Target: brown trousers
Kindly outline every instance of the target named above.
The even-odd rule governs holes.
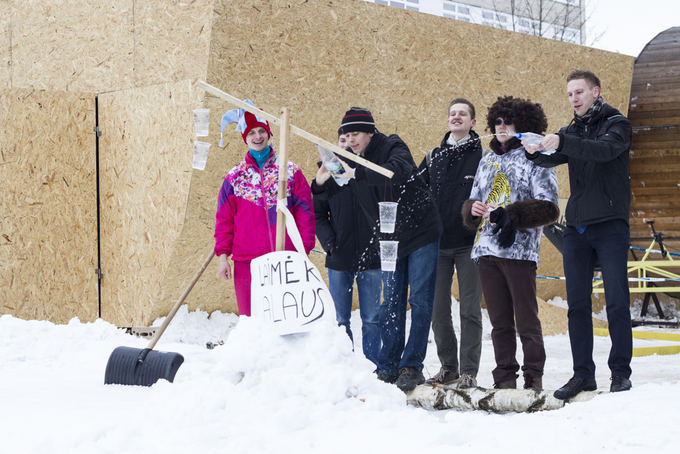
[[[496,367],[492,372],[495,383],[516,379],[519,365],[516,359],[516,333],[518,333],[522,344],[523,362],[522,370],[525,377],[542,377],[546,358],[536,296],[536,264],[532,261],[507,259],[490,256],[484,256],[479,258],[479,273],[488,312],[492,326],[492,339],[496,363]]]

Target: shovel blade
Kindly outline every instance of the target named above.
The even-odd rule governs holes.
[[[182,354],[171,352],[165,352],[127,347],[117,347],[111,354],[107,363],[105,374],[105,384],[115,384],[145,386],[150,386],[160,379],[165,379],[171,383],[184,360]]]

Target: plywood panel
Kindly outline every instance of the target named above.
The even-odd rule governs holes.
[[[94,94],[14,90],[0,90],[0,180],[3,188],[0,194],[0,312],[27,319],[45,319],[62,324],[77,316],[84,322],[96,319],[98,308],[96,270],[97,262],[95,142]]]
[[[215,2],[208,82],[240,98],[250,98],[267,111],[278,112],[281,106],[290,106],[293,124],[334,142],[341,117],[350,105],[370,108],[382,133],[398,133],[409,145],[415,160],[419,163],[427,151],[438,144],[446,129],[446,115],[449,101],[458,96],[466,97],[476,104],[478,121],[476,131],[484,136],[487,107],[501,94],[527,97],[543,105],[549,120],[549,131],[555,131],[569,122],[572,114],[565,92],[565,78],[574,65],[593,70],[603,79],[605,100],[623,112],[627,111],[634,58],[588,48],[394,8],[387,8],[357,0],[300,2],[251,0],[239,2],[220,0]],[[291,159],[300,164],[309,179],[314,175],[318,158],[313,146],[293,136]],[[539,274],[562,275],[561,258],[552,261],[543,254]],[[222,178],[216,174],[196,184],[209,186],[210,210],[214,210],[214,201]],[[558,168],[561,198],[569,197],[566,168]],[[240,158],[240,152],[225,158],[220,168],[222,174]],[[205,216],[205,232],[210,230],[215,219]],[[224,295],[225,289],[205,293]],[[503,43],[503,46],[488,46],[483,43]],[[554,294],[542,293],[543,298],[551,298]],[[222,103],[222,112],[232,107]],[[195,265],[201,264],[197,255]]]
[[[133,83],[133,53],[134,45],[133,22],[133,0],[87,0],[76,2],[65,1],[15,0],[13,4],[12,37],[12,87],[31,87],[49,89],[97,92],[131,87]]]
[[[213,0],[196,0],[189,2],[178,0],[170,1],[137,1],[134,5],[135,53],[134,51],[135,85],[140,86],[162,82],[166,82],[197,78],[205,79],[207,70],[208,54],[210,41]]]
[[[9,2],[5,1],[0,1],[0,89],[4,89],[11,88],[11,74],[10,70],[11,54],[11,34],[10,30],[11,18],[11,8]]]
[[[201,102],[194,98],[190,80],[104,94],[99,97],[100,119],[101,216],[102,282],[102,318],[122,326],[146,324],[154,301],[160,292],[160,286],[184,222],[191,177],[193,130],[192,110]]]

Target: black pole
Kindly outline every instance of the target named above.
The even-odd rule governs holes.
[[[101,135],[101,131],[99,129],[98,106],[98,97],[95,96],[95,128],[94,126],[96,148],[95,146],[96,158],[96,194],[97,236],[97,268],[95,271],[97,275],[98,307],[98,316],[100,319],[102,315],[101,298],[101,284],[102,280],[101,261],[101,247],[100,224],[101,219],[100,208],[100,171],[99,154],[100,150],[99,145],[99,139]]]

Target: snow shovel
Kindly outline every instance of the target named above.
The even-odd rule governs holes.
[[[153,349],[180,307],[214,256],[214,251],[209,255],[181,296],[175,304],[162,324],[146,348],[116,347],[110,356],[105,370],[105,384],[115,384],[145,386],[150,386],[160,379],[165,379],[172,383],[176,374],[184,359],[180,353],[155,351]]]

